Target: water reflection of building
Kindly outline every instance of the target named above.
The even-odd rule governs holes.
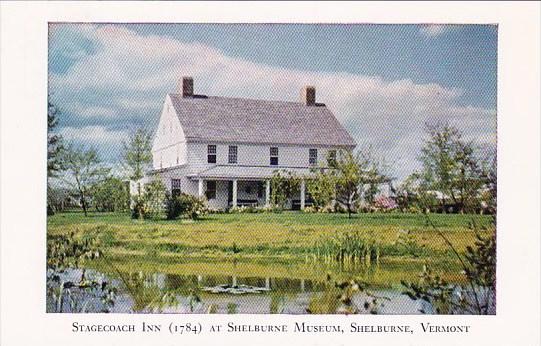
[[[324,283],[312,280],[301,278],[284,278],[262,277],[252,277],[209,275],[187,275],[165,274],[164,283],[164,289],[169,290],[180,290],[192,287],[212,287],[222,285],[233,285],[231,286],[243,285],[271,289],[272,291],[289,292],[303,292],[320,291],[324,289]]]

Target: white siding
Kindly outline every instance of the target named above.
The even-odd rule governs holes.
[[[153,168],[156,169],[171,167],[187,163],[186,145],[185,136],[182,128],[169,97],[168,95],[165,100],[160,119],[154,140],[152,149],[153,161]]]
[[[317,146],[289,146],[271,145],[279,148],[279,166],[288,167],[309,167],[309,149],[318,149],[318,164],[325,165],[327,154],[330,149],[339,149],[333,148]],[[216,144],[217,160],[216,164],[221,165],[228,164],[228,148],[230,144],[210,143],[187,143],[188,161],[193,168],[202,169],[213,165],[207,163],[207,144]],[[237,165],[252,166],[270,166],[270,145],[237,144],[238,150],[238,157]]]

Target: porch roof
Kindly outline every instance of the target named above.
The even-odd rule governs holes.
[[[284,170],[291,172],[299,176],[305,176],[313,174],[310,168],[292,167],[283,167],[253,166],[223,165],[218,165],[211,168],[192,174],[188,175],[189,178],[194,179],[207,178],[205,179],[228,180],[234,179],[259,180],[270,179],[273,175],[275,171]]]

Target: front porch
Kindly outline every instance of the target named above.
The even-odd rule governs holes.
[[[197,195],[200,197],[206,196],[210,208],[225,209],[244,206],[253,207],[269,207],[271,204],[271,178],[278,167],[230,166],[215,166],[207,170],[188,176],[190,180],[197,184]],[[307,194],[305,181],[301,180],[300,187],[297,196],[290,199],[287,203],[286,208],[291,209],[303,210],[306,206],[311,205],[311,200]],[[309,169],[301,168],[286,168],[301,176],[307,176],[311,173]]]
[[[258,180],[249,180],[245,178],[240,179],[216,178],[198,178],[193,179],[197,184],[197,197],[205,197],[208,201],[210,207],[218,209],[227,209],[237,207],[269,207],[271,204],[271,183],[270,179]],[[302,210],[307,206],[311,205],[311,200],[307,197],[305,181],[301,181],[300,188],[298,192],[298,196],[291,198],[287,203],[286,208],[291,209]]]

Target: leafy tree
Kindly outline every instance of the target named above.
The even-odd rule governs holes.
[[[497,158],[495,148],[488,147],[483,150],[483,155],[480,159],[481,174],[485,182],[484,189],[481,194],[481,201],[484,205],[484,208],[490,212],[495,213],[497,206]]]
[[[379,164],[371,154],[370,151],[360,151],[355,154],[350,151],[340,150],[334,164],[334,168],[328,172],[333,175],[336,183],[336,200],[346,207],[350,218],[352,213],[355,212],[360,200],[362,194],[363,186],[368,185],[379,184],[385,180],[379,169]]]
[[[56,176],[57,172],[62,169],[62,164],[61,157],[60,153],[62,149],[62,137],[54,131],[58,125],[58,117],[60,114],[60,112],[56,106],[54,106],[49,100],[48,104],[47,123],[48,127],[47,140],[47,169],[48,177],[52,177]]]
[[[418,212],[425,211],[438,202],[435,196],[430,190],[424,180],[421,173],[417,172],[414,172],[407,177],[399,186],[396,193],[396,198],[398,205],[401,210],[416,211]]]
[[[333,175],[329,174],[323,169],[319,169],[314,172],[315,176],[312,178],[306,180],[306,187],[308,192],[312,198],[314,206],[317,210],[319,210],[330,204],[334,200],[336,192],[336,183]]]
[[[55,210],[52,202],[50,196],[52,192],[52,188],[50,185],[50,178],[55,177],[62,168],[61,156],[62,144],[62,137],[57,133],[55,131],[58,124],[58,117],[60,112],[49,100],[48,104],[47,121],[48,130],[47,135],[47,175],[48,179],[47,186],[47,211],[48,215],[53,215]]]
[[[476,148],[474,144],[463,140],[461,132],[457,128],[447,125],[437,124],[426,127],[429,137],[422,150],[420,158],[423,165],[421,174],[426,189],[441,192],[441,206],[444,211],[449,198],[462,211],[473,210],[478,204],[478,198],[481,188],[486,185],[486,181],[483,177],[478,158],[476,156]]]
[[[420,159],[423,165],[423,178],[429,187],[434,190],[442,193],[442,200],[441,198],[442,208],[446,203],[446,197],[449,196],[456,202],[455,192],[453,189],[453,184],[456,177],[456,169],[457,165],[456,160],[457,143],[461,140],[460,133],[456,128],[446,125],[437,124],[435,125],[426,125],[426,130],[429,134],[429,138],[422,149],[422,153]]]
[[[96,150],[92,148],[90,149],[85,149],[82,147],[77,147],[70,143],[63,152],[62,158],[67,172],[71,179],[63,179],[77,191],[77,195],[80,200],[83,211],[86,217],[87,214],[89,199],[92,186],[103,180],[109,172],[109,169],[103,167]]]
[[[152,162],[152,158],[151,149],[152,145],[151,140],[151,135],[144,128],[140,128],[131,134],[129,140],[122,143],[122,159],[124,167],[129,171],[129,178],[132,180],[137,181],[145,176],[145,171]]]
[[[496,231],[487,236],[481,236],[473,223],[473,230],[476,235],[475,247],[467,246],[465,254],[461,255],[453,244],[434,224],[427,216],[427,221],[436,232],[440,235],[459,261],[465,280],[465,284],[450,284],[425,266],[421,275],[421,280],[417,283],[413,283],[402,281],[402,285],[407,289],[403,292],[414,300],[423,300],[431,304],[438,314],[462,314],[466,313],[486,315],[495,313],[496,277]],[[422,314],[427,312],[421,309]]]
[[[112,212],[119,211],[123,211],[127,209],[129,205],[129,193],[128,188],[124,182],[120,179],[115,177],[107,177],[106,179],[98,183],[92,187],[91,192],[93,204],[97,211],[108,211]]]
[[[271,178],[271,203],[276,206],[284,208],[285,204],[287,200],[293,198],[294,196],[299,190],[301,178],[295,175],[291,171],[283,170],[276,170]]]
[[[479,193],[486,183],[486,181],[482,174],[482,170],[479,164],[479,160],[475,156],[475,146],[470,142],[466,142],[460,141],[456,143],[456,176],[453,182],[453,189],[457,191],[458,197],[458,203],[460,206],[461,212],[474,210],[479,204]]]

